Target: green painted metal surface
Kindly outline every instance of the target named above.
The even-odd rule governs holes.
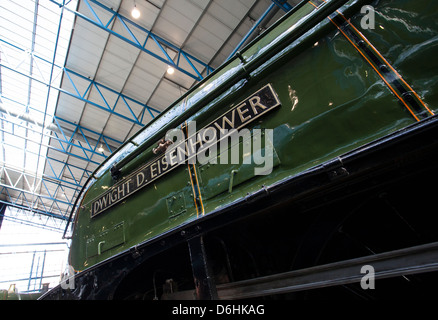
[[[95,172],[96,178],[84,195],[75,218],[69,263],[79,272],[116,254],[196,219],[202,219],[213,210],[243,198],[248,194],[304,171],[430,116],[437,110],[438,81],[436,57],[438,53],[438,4],[434,1],[394,1],[386,0],[375,3],[375,29],[362,29],[361,24],[364,15],[359,11],[368,1],[350,1],[336,13],[318,23],[296,39],[292,37],[302,23],[313,21],[315,12],[336,1],[310,1],[278,22],[266,33],[241,52],[241,58],[235,58],[215,72],[169,108],[149,126],[122,147]],[[273,151],[272,171],[267,175],[254,175],[257,164],[244,164],[245,155],[241,152],[239,164],[208,163],[204,164],[180,165],[131,195],[121,199],[117,204],[91,217],[92,203],[116,184],[125,181],[135,170],[157,157],[152,151],[159,140],[152,137],[188,114],[176,127],[195,119],[198,129],[210,123],[268,84],[271,85],[281,104],[245,126],[252,134],[239,142],[242,151],[245,143],[254,142],[255,129],[272,129],[272,136],[265,135],[258,137],[263,141],[258,148],[264,153],[269,148]],[[123,163],[117,182],[110,174],[111,165]],[[231,152],[229,148],[218,152],[220,159]],[[192,112],[200,101],[208,101]],[[285,39],[293,39],[287,43],[281,43]],[[212,94],[211,102],[205,98]],[[135,157],[128,158],[136,150]]]

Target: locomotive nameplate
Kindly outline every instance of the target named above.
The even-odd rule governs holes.
[[[113,186],[103,194],[88,203],[92,218],[108,209],[172,170],[182,163],[179,159],[179,155],[183,154],[188,155],[184,162],[193,161],[197,154],[200,146],[209,142],[209,140],[199,141],[204,136],[196,132],[181,143],[176,143],[169,151],[162,155],[155,158],[132,173]],[[215,130],[218,136],[222,131],[242,128],[256,119],[277,107],[281,104],[276,94],[270,84],[268,84],[239,103],[231,107],[227,112],[200,130]]]

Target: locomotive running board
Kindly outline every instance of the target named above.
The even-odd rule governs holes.
[[[226,300],[254,298],[259,297],[327,287],[355,283],[360,282],[365,275],[360,269],[365,265],[370,265],[375,269],[374,280],[434,271],[438,271],[438,242],[427,244],[353,259],[272,275],[248,280],[225,284],[218,285],[216,286],[218,298]],[[182,300],[195,299],[196,295],[195,290],[188,290],[165,295],[162,299],[173,300]]]

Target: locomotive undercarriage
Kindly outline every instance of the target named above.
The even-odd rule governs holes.
[[[118,289],[114,298],[129,299],[197,299],[196,291],[204,298],[235,299],[268,297],[272,299],[330,299],[337,298],[366,299],[389,298],[413,299],[431,298],[438,275],[435,271],[438,252],[437,235],[432,223],[433,219],[420,219],[435,210],[429,205],[413,206],[412,199],[428,199],[433,195],[422,188],[407,194],[405,187],[418,186],[413,178],[396,186],[388,185],[390,191],[386,188],[379,188],[344,199],[322,207],[300,212],[304,217],[292,219],[285,217],[296,212],[292,207],[276,208],[278,221],[271,222],[273,211],[214,231],[201,237],[204,245],[205,255],[196,259],[206,259],[208,270],[199,281],[198,287],[203,287],[195,291],[192,264],[196,258],[190,259],[190,247],[183,243],[172,250],[156,256],[129,276]],[[363,290],[359,282],[363,276],[360,272],[364,265],[371,265],[377,271],[375,290]],[[209,281],[207,272],[213,278]],[[424,188],[432,188],[427,183]],[[200,241],[200,237],[190,241]]]
[[[434,296],[434,284],[438,278],[438,233],[435,222],[436,209],[434,204],[435,186],[438,176],[438,117],[431,118],[307,171],[300,175],[268,187],[262,186],[258,193],[251,194],[239,201],[151,241],[141,244],[76,275],[74,290],[58,287],[46,294],[45,299],[240,299],[359,299],[430,298]],[[367,274],[362,273],[362,266],[372,266],[375,288],[364,289],[361,282]]]
[[[334,161],[292,183],[288,182],[274,190],[267,190],[257,199],[247,199],[245,204],[227,213],[225,217],[215,216],[204,223],[179,231],[183,241],[168,251],[164,251],[141,264],[121,282],[114,294],[114,299],[233,299],[257,298],[274,299],[383,299],[430,298],[434,296],[434,284],[438,278],[438,233],[435,224],[434,187],[438,177],[437,147],[435,118],[409,132],[405,132],[367,147],[348,157]],[[366,274],[361,271],[363,266],[373,266],[374,288],[365,289],[360,285]]]

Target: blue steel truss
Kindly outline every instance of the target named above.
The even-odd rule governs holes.
[[[22,189],[17,187],[17,180],[26,181],[32,181],[35,177],[26,178],[27,173],[21,172],[19,178],[14,181],[9,178],[8,172],[15,170],[5,167],[0,167],[0,175],[3,179],[0,185],[0,193],[7,199],[0,202],[18,208],[47,216],[64,220],[73,206],[74,201],[80,190],[84,181],[92,175],[91,171],[45,155],[46,171],[38,180],[41,188],[46,195],[36,194],[30,191],[30,187]],[[44,133],[45,130],[37,130],[28,125],[22,124],[23,120],[15,121],[6,117],[0,118],[0,120],[11,125],[2,127],[1,132],[11,134],[15,132],[14,127],[17,126],[34,131],[57,141],[60,147],[54,146],[52,141],[48,148],[78,159],[97,165],[105,158],[109,156],[122,142],[92,130],[55,116],[51,126],[52,134]],[[99,145],[106,145],[107,154],[105,154],[97,150]],[[75,147],[81,150],[83,155],[71,152],[71,147]],[[6,145],[10,147],[16,147],[3,140],[0,145]],[[66,124],[70,125],[69,133],[62,127]],[[90,133],[99,138],[92,140],[88,137]],[[63,194],[64,200],[57,197],[58,193]],[[27,149],[29,154],[40,155]],[[68,198],[66,191],[74,196]],[[26,138],[15,134],[17,138],[28,139]],[[97,155],[102,158],[94,159]],[[28,105],[28,109],[34,109]]]
[[[294,7],[287,3],[287,0],[270,0],[284,11],[287,12],[291,10]]]
[[[252,27],[228,57],[227,60],[233,58],[236,53],[240,50],[247,40],[254,32],[265,18],[276,6],[280,8],[284,11],[287,12],[293,8],[292,6],[287,3],[287,0],[272,0],[273,3],[272,3],[262,15],[254,24]]]
[[[103,157],[104,159],[123,143],[122,141],[106,136],[101,133],[95,131],[84,127],[58,116],[53,116],[53,122],[50,128],[53,134],[51,135],[45,133],[40,130],[34,130],[37,133],[55,140],[60,147],[59,148],[53,145],[49,145],[48,148],[65,153],[74,157],[91,162],[91,156],[96,155]],[[0,99],[9,101],[15,104],[25,107],[34,111],[39,112],[39,110],[28,105],[25,105],[15,100],[0,95]],[[81,149],[84,155],[80,156],[68,152],[68,148],[73,146]],[[1,120],[9,122],[13,126],[23,127],[29,130],[33,130],[29,126],[21,125],[19,121],[15,122],[10,121],[4,118],[0,118]],[[99,145],[104,145],[109,152],[106,154],[97,150]],[[62,124],[67,124],[72,128],[70,133],[67,133]],[[92,143],[89,137],[91,134],[97,137]],[[5,128],[0,128],[0,132],[5,132]],[[101,162],[96,162],[94,163],[98,164]],[[12,132],[6,132],[8,133],[13,134]]]
[[[0,184],[0,193],[4,199],[0,202],[21,209],[51,217],[64,220],[67,220],[68,214],[73,207],[74,202],[82,187],[82,182],[92,175],[92,171],[52,158],[46,156],[46,164],[48,168],[45,173],[40,177],[36,177],[24,172],[18,172],[17,170],[5,167],[0,167],[0,176],[3,180]],[[61,169],[54,170],[54,163],[62,164]],[[23,188],[18,187],[20,181],[23,185]],[[35,189],[40,190],[37,194]],[[74,173],[73,170],[80,173]],[[14,171],[14,175],[10,174]]]
[[[57,159],[47,156],[45,159],[49,170],[46,170],[49,172],[42,176],[42,179],[50,182],[51,183],[55,182],[62,185],[67,187],[69,186],[75,189],[82,187],[81,181],[84,177],[87,178],[93,173],[89,170],[85,169],[81,167],[66,163]],[[73,182],[65,179],[63,179],[65,172],[69,172],[69,179],[74,181]],[[79,177],[73,173],[72,169],[79,170],[81,173]],[[56,170],[54,169],[55,163],[62,164],[61,168]],[[10,147],[16,147],[12,145],[4,142],[3,142],[0,144]],[[100,163],[95,161],[90,160],[89,162],[93,163],[97,165]],[[30,154],[39,155],[30,151],[28,151]],[[0,166],[0,171],[2,168]]]
[[[47,212],[35,210],[31,211],[26,206],[16,205],[8,201],[0,200],[0,205],[8,206],[16,209],[11,211],[16,213],[12,215],[0,214],[0,219],[9,220],[21,224],[28,225],[44,229],[47,229],[52,231],[63,232],[68,219],[66,220],[63,216],[53,215]],[[46,221],[43,221],[43,219],[35,219],[35,214],[47,217]],[[49,220],[51,220],[51,225],[49,225]]]
[[[20,177],[12,179],[11,177],[13,172],[16,174],[16,170],[4,167],[0,167],[0,174],[4,181],[0,186],[0,194],[7,199],[0,201],[1,202],[19,208],[64,220],[66,220],[67,214],[73,206],[74,200],[79,192],[80,188],[73,188],[62,184],[56,181],[52,181],[35,177],[23,172],[18,172]],[[30,181],[43,191],[39,194],[35,194],[32,190],[31,185]],[[19,180],[24,184],[23,188],[18,187]],[[66,200],[56,196],[61,193]],[[67,196],[67,189],[70,189],[71,196]],[[42,192],[47,193],[47,195],[42,194]]]
[[[143,126],[144,115],[146,110],[153,119],[160,111],[148,106],[144,103],[132,98],[96,81],[65,67],[59,66],[33,53],[12,43],[0,38],[0,45],[2,45],[4,53],[9,49],[24,55],[30,57],[35,65],[42,64],[56,69],[59,73],[63,72],[74,89],[71,91],[55,86],[41,75],[37,79],[36,75],[30,75],[20,71],[13,65],[8,64],[8,60],[3,58],[0,62],[0,66],[51,88],[90,104],[109,113],[138,125]],[[129,111],[129,117],[114,110],[119,104],[120,100],[123,106]],[[96,100],[94,101],[88,97],[89,93],[93,87],[99,94],[101,101]],[[137,114],[135,114],[131,105],[135,104],[143,109]],[[85,91],[81,93],[80,87],[86,87]],[[114,103],[108,102],[115,99]]]
[[[57,218],[64,219],[73,206],[74,200],[82,186],[82,182],[92,175],[92,171],[56,159],[45,155],[46,171],[38,181],[41,188],[47,195],[36,194],[28,190],[30,187],[23,189],[17,188],[17,181],[32,181],[35,177],[26,179],[26,173],[20,173],[20,177],[13,182],[7,173],[15,170],[5,167],[0,167],[0,172],[4,180],[0,185],[0,193],[4,195],[8,200],[3,202],[18,208]],[[76,124],[64,119],[55,116],[51,128],[53,135],[48,134],[32,128],[32,126],[22,124],[18,121],[14,122],[6,118],[0,120],[11,124],[9,132],[6,128],[9,126],[4,126],[0,131],[10,134],[15,134],[14,126],[19,126],[31,130],[49,137],[58,141],[61,148],[51,145],[46,146],[50,149],[58,151],[68,155],[85,161],[97,165],[112,152],[114,148],[122,144],[122,142]],[[104,143],[110,153],[104,154],[96,150],[98,146]],[[71,152],[70,149],[73,146],[82,150],[83,156]],[[68,134],[60,123],[68,123],[72,128]],[[91,142],[87,136],[90,132],[99,138]],[[60,191],[67,200],[61,200],[56,196]],[[6,145],[10,147],[15,147],[2,140],[2,145]],[[65,193],[66,189],[69,193],[75,195],[69,198]],[[97,160],[92,160],[96,156],[104,157]],[[29,153],[39,155],[29,150],[26,151]],[[15,135],[15,136],[24,139],[28,138]],[[11,191],[14,191],[15,197],[13,197]],[[83,144],[78,140],[83,140]],[[31,197],[36,200],[31,201]],[[36,204],[39,208],[34,208]]]
[[[188,53],[95,0],[82,0],[92,14],[92,18],[67,7],[70,1],[62,0],[49,0],[60,7],[73,13],[77,16],[119,38],[180,71],[198,81],[203,79],[201,73],[205,70],[208,76],[214,69]],[[66,94],[143,127],[144,116],[147,111],[152,118],[161,112],[139,101],[127,96],[70,69],[55,64],[0,38],[0,44],[10,47],[19,52],[29,54],[35,63],[45,63],[52,69],[50,80],[38,78],[34,75],[25,74],[6,64],[1,59],[0,66]],[[46,168],[45,173],[40,179],[40,186],[46,195],[34,193],[28,190],[19,188],[11,181],[0,184],[0,192],[6,199],[0,202],[20,209],[27,210],[57,219],[66,220],[66,216],[73,206],[74,201],[79,192],[83,178],[87,178],[92,175],[91,171],[45,156]],[[114,145],[119,146],[122,142],[59,117],[55,116],[52,124],[57,128],[48,136],[58,142],[59,147],[49,144],[48,148],[91,163],[98,164],[102,161],[92,160],[97,155],[105,158],[114,151]],[[52,85],[52,75],[55,68],[64,74],[73,89],[69,91]],[[113,31],[110,27],[116,20],[120,22],[130,36],[128,37]],[[146,49],[147,42],[152,40],[162,53],[162,57]],[[92,88],[97,91],[104,104],[90,100],[88,96]],[[284,0],[271,0],[284,11],[289,11],[292,7]],[[129,117],[114,110],[120,101],[129,111]],[[108,21],[99,15],[98,6],[111,15]],[[103,154],[97,150],[98,145],[104,145],[110,154]],[[131,106],[133,104],[142,106],[141,112],[136,114]],[[167,52],[168,48],[176,53],[176,61],[172,60]],[[84,155],[78,155],[70,151],[72,147],[78,147]],[[5,175],[10,169],[0,166],[0,172]],[[72,128],[70,133],[66,133],[64,127],[65,123]],[[109,95],[116,96],[115,103],[110,103]],[[64,194],[65,201],[57,197],[59,193]],[[89,135],[98,137],[91,142]],[[16,103],[9,97],[1,96],[2,99],[8,99]],[[264,16],[273,8],[271,4]],[[72,172],[81,172],[79,177]],[[61,169],[54,170],[56,164],[57,169],[62,164]],[[140,34],[144,40],[139,42]],[[22,125],[14,121],[13,125]],[[75,138],[79,135],[81,142]],[[1,121],[9,121],[2,117]],[[73,195],[68,198],[67,193]],[[41,134],[46,135],[43,129]],[[22,173],[24,180],[26,174]]]
[[[273,9],[277,4],[276,3],[272,3],[268,8],[262,15],[254,24],[252,27],[228,57],[227,60],[228,60],[234,57],[234,56],[241,48],[247,40],[253,33],[264,19]]]
[[[73,13],[77,16],[139,49],[157,59],[167,64],[198,81],[203,80],[202,71],[194,64],[200,65],[201,68],[206,70],[208,76],[214,69],[210,66],[177,46],[162,38],[108,7],[95,0],[82,0],[91,12],[92,17],[89,17],[77,11],[67,7],[66,0],[50,0],[50,1],[67,10]],[[128,33],[129,37],[114,31],[110,27],[115,21],[119,21]],[[160,50],[163,55],[158,55],[145,47],[151,40]],[[169,56],[167,48],[177,53],[176,62]],[[110,14],[110,18],[104,17],[100,14],[101,10],[95,10],[100,7],[106,15]],[[181,62],[185,61],[189,68]],[[141,35],[141,42],[139,39]]]
[[[56,138],[52,136],[52,138],[56,139],[60,144],[65,143],[69,146],[73,146],[78,147],[83,150],[84,153],[88,160],[92,160],[88,158],[87,152],[89,152],[93,155],[95,154],[101,156],[105,158],[114,151],[118,147],[123,144],[123,142],[113,138],[104,135],[95,131],[76,124],[72,122],[57,116],[54,116],[54,122],[59,129],[60,134],[54,132]],[[67,137],[62,128],[60,124],[62,122],[67,123],[75,128],[70,138]],[[108,155],[101,152],[97,150],[99,145],[105,145],[107,150],[110,151]],[[96,142],[91,142],[86,133],[91,133],[98,136]],[[85,142],[85,146],[81,143],[75,138],[75,134],[78,134]],[[66,148],[62,147],[65,152]]]

